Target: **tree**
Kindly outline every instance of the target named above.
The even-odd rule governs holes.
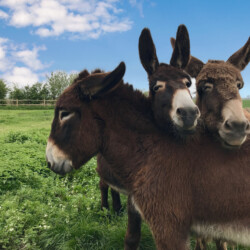
[[[16,86],[14,86],[14,88],[10,91],[9,95],[10,99],[19,99],[17,100],[25,99],[25,93],[24,89],[20,89]]]
[[[31,86],[25,86],[25,91],[26,99],[33,100],[39,100],[43,99],[41,95],[41,92],[43,87],[42,83],[36,83]]]
[[[69,80],[70,84],[72,84],[74,80],[78,77],[78,73],[73,73],[69,74],[68,78],[69,76]]]
[[[55,99],[62,93],[64,89],[70,85],[78,75],[77,73],[67,74],[66,72],[60,71],[56,71],[58,72],[53,72],[49,75],[51,76],[47,76],[47,89],[49,90],[51,99]]]
[[[49,88],[50,94],[52,99],[56,99],[62,92],[66,87],[70,85],[70,83],[68,78],[68,74],[66,72],[60,71],[56,71],[58,72],[52,72],[50,76],[47,76],[47,83]]]
[[[1,78],[0,80],[0,99],[5,99],[6,96],[8,91],[7,85],[5,83]]]
[[[42,88],[40,92],[41,99],[49,99],[50,97],[49,87],[48,84],[43,84]]]

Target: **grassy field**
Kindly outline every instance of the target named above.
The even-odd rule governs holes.
[[[243,107],[245,107],[250,108],[250,99],[244,99],[243,102]]]
[[[0,249],[59,249],[67,250],[76,249],[97,250],[101,249],[116,250],[123,249],[123,244],[127,220],[126,209],[121,216],[117,216],[111,211],[100,211],[100,193],[98,187],[99,178],[96,173],[96,160],[92,159],[78,171],[64,177],[57,176],[46,167],[45,156],[45,149],[54,110],[0,110],[0,230]],[[156,249],[149,229],[144,222],[142,229],[142,238],[140,244],[140,249]],[[123,206],[126,207],[126,197],[122,197]],[[211,243],[208,249],[215,249],[215,246]],[[191,240],[192,250],[194,245],[194,240]]]

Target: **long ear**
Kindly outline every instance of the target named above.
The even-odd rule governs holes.
[[[173,50],[174,50],[175,46],[176,39],[172,37],[171,36],[170,41],[171,45]]]
[[[79,81],[80,91],[85,98],[86,96],[90,98],[93,97],[104,95],[112,91],[117,87],[118,87],[125,73],[125,63],[121,62],[112,72],[108,73],[102,73],[91,75],[83,80],[83,82]]]
[[[241,71],[246,67],[250,60],[250,36],[249,38],[245,45],[232,55],[227,61],[236,67]]]
[[[197,58],[190,55],[190,57],[188,63],[185,68],[184,68],[187,73],[191,76],[195,78],[196,78],[199,73],[203,67],[204,65],[204,63],[202,61]],[[170,38],[171,45],[174,50],[175,47],[175,42],[176,42],[175,38],[171,37],[173,38]]]
[[[95,94],[98,95],[103,95],[109,93],[113,91],[119,86],[124,75],[126,70],[126,67],[124,62],[121,62],[116,68],[103,79],[102,84],[102,88]]]
[[[174,49],[170,62],[170,66],[171,65],[178,68],[185,68],[189,60],[190,52],[190,44],[189,35],[187,29],[185,25],[181,25],[178,27]]]
[[[150,31],[148,28],[144,28],[141,33],[140,37],[139,38],[139,54],[141,62],[148,75],[152,75],[156,70],[158,68],[159,64],[156,52],[156,50]]]

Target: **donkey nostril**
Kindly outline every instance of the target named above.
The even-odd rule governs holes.
[[[227,120],[224,125],[226,129],[231,129],[231,126],[229,121]]]
[[[250,129],[249,121],[241,121],[227,120],[224,124],[224,128],[233,132],[240,132],[245,133],[246,130]]]
[[[185,109],[183,108],[178,108],[176,111],[176,112],[179,116],[183,116],[187,115],[187,113]]]

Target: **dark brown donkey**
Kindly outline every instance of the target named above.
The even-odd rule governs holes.
[[[195,106],[187,89],[191,84],[191,80],[187,74],[181,70],[187,65],[190,55],[190,48],[188,31],[184,25],[180,25],[177,31],[176,48],[173,52],[170,65],[164,64],[159,64],[154,43],[149,30],[145,28],[142,32],[139,39],[139,48],[140,60],[148,75],[149,83],[149,90],[152,109],[153,114],[156,124],[163,130],[178,141],[184,141],[186,136],[194,132],[194,129],[197,124],[197,119],[199,116],[199,110]],[[117,212],[121,209],[121,205],[119,192],[126,194],[130,193],[126,189],[119,181],[119,176],[115,176],[108,162],[103,155],[99,153],[97,157],[97,170],[100,176],[100,185],[102,201],[101,206],[108,208],[108,187],[111,186],[111,192],[113,205],[113,209]],[[138,213],[134,208],[129,197],[128,204],[128,227],[125,239],[125,249],[137,249],[140,238],[141,219]]]
[[[249,130],[249,122],[245,121],[245,116],[249,121],[250,119],[249,113],[245,112],[243,114],[242,106],[242,102],[239,96],[239,91],[244,85],[240,72],[245,68],[250,60],[250,37],[246,44],[239,50],[235,53],[225,62],[224,61],[210,60],[205,64],[195,57],[191,57],[186,69],[186,70],[192,77],[196,77],[197,97],[197,104],[201,111],[201,116],[208,131],[221,141],[223,146],[230,149],[235,148],[237,149],[244,141],[246,139],[245,134],[246,130]],[[221,117],[221,122],[218,127],[215,126],[217,123],[215,114],[217,114],[223,104],[226,104],[222,113],[224,117]],[[206,249],[206,239],[197,239],[196,250]],[[226,243],[220,240],[216,240],[217,250],[223,250],[227,249]],[[175,46],[175,39],[171,37],[171,42],[173,49]]]
[[[178,28],[176,45],[178,49],[173,52],[170,65],[164,64],[159,64],[154,43],[149,30],[145,28],[142,32],[139,39],[139,53],[141,62],[148,75],[149,83],[149,94],[152,101],[152,111],[157,125],[168,133],[181,139],[193,132],[197,122],[197,117],[199,117],[199,110],[194,105],[190,97],[190,95],[183,87],[183,80],[189,88],[191,84],[191,80],[188,75],[181,70],[187,65],[190,55],[190,47],[188,31],[184,25],[180,25]],[[112,174],[108,163],[101,154],[98,154],[97,159],[97,170],[100,176],[101,203],[101,207],[108,208],[108,189],[110,184],[111,190],[113,208],[118,214],[122,206],[121,205],[120,196],[118,192],[127,193],[123,186],[122,188]],[[174,92],[179,88],[184,89],[173,99],[172,97]]]
[[[64,174],[80,167],[99,152],[109,161],[113,173],[119,177],[119,182],[128,190],[135,208],[150,226],[158,249],[171,250],[175,249],[182,250],[187,249],[188,234],[193,231],[206,236],[215,236],[250,246],[250,139],[242,145],[241,150],[228,152],[201,127],[197,133],[185,143],[177,142],[175,138],[164,133],[155,126],[151,112],[151,102],[139,92],[133,90],[131,86],[122,84],[121,80],[125,70],[125,66],[122,62],[113,72],[104,74],[94,74],[85,78],[79,77],[76,82],[64,91],[57,101],[53,123],[46,150],[48,165],[55,173]],[[217,121],[222,121],[219,116]]]

